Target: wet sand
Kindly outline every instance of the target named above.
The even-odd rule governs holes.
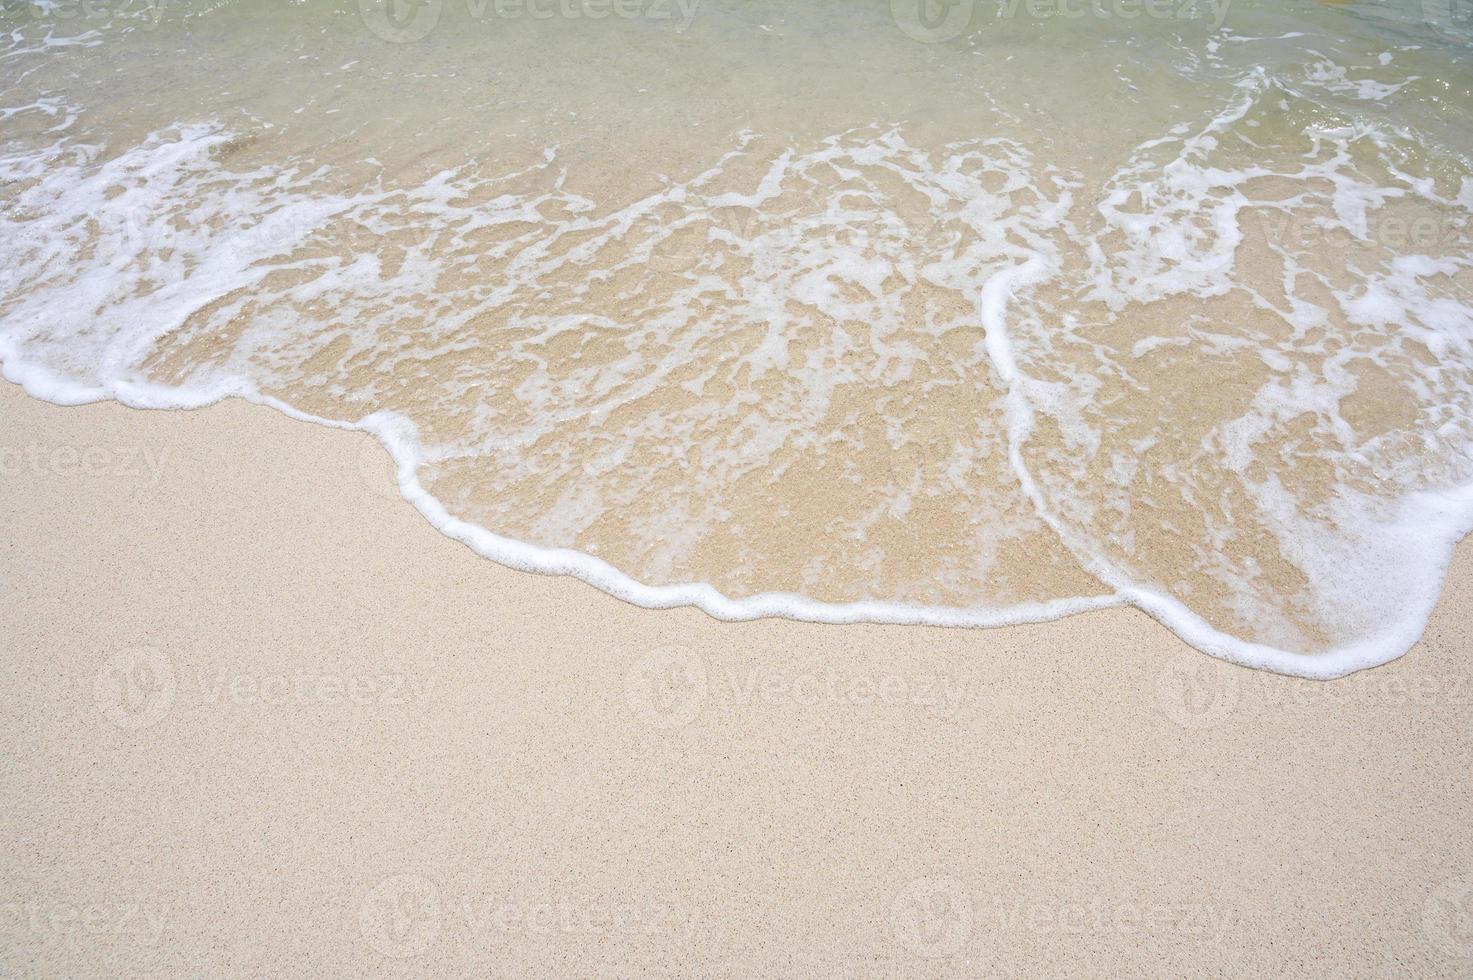
[[[1252,672],[1208,659],[1132,608],[995,631],[717,621],[691,609],[647,612],[572,580],[507,571],[436,533],[392,489],[386,460],[368,437],[295,422],[235,401],[191,414],[48,406],[6,386],[0,393],[0,577],[5,595],[0,813],[0,973],[24,975],[797,975],[884,976],[1160,972],[1465,973],[1473,966],[1473,766],[1473,553],[1462,547],[1424,640],[1394,664],[1327,684]]]

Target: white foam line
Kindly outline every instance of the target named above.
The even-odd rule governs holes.
[[[1112,603],[1134,605],[1203,653],[1237,664],[1310,679],[1329,680],[1387,663],[1404,655],[1423,634],[1440,594],[1455,545],[1473,529],[1473,485],[1412,495],[1402,505],[1438,514],[1437,526],[1420,530],[1429,539],[1427,554],[1435,559],[1419,569],[1429,586],[1418,591],[1416,605],[1384,631],[1360,641],[1310,655],[1245,641],[1216,629],[1180,601],[1135,582],[1093,550],[1077,546],[1067,528],[1050,510],[1022,456],[1022,449],[1033,429],[1034,412],[1024,392],[1029,378],[1018,369],[1006,328],[1006,308],[1015,282],[1039,279],[1044,260],[1036,257],[1021,265],[994,274],[982,288],[982,314],[987,354],[1006,389],[1003,404],[1008,424],[1009,460],[1017,479],[1040,519],[1050,527],[1085,569],[1116,591]]]
[[[763,593],[740,599],[729,598],[705,582],[658,586],[641,583],[601,559],[575,549],[542,547],[500,535],[452,515],[418,480],[417,426],[397,413],[377,412],[355,423],[318,417],[260,392],[242,380],[209,388],[184,389],[138,382],[121,382],[98,386],[82,385],[17,357],[13,345],[0,341],[0,366],[5,377],[38,399],[68,407],[113,400],[135,409],[180,410],[203,408],[232,397],[275,409],[288,417],[344,430],[366,432],[378,438],[394,459],[400,492],[436,529],[506,567],[547,574],[569,575],[638,606],[655,609],[694,606],[720,620],[741,621],[773,617],[825,623],[880,623],[912,625],[989,627],[1047,621],[1078,612],[1121,605],[1117,596],[1075,597],[1003,607],[962,608],[873,601],[830,604],[792,593]]]
[[[1419,496],[1443,512],[1442,552],[1431,572],[1439,587],[1422,591],[1424,600],[1390,629],[1374,637],[1322,653],[1306,654],[1250,643],[1217,630],[1179,601],[1128,581],[1117,569],[1089,554],[1076,554],[1087,569],[1116,591],[1108,595],[1066,598],[1001,607],[950,607],[876,601],[828,603],[791,593],[764,593],[733,600],[705,582],[654,586],[639,582],[598,557],[572,549],[542,547],[501,535],[452,515],[418,480],[417,426],[397,413],[377,412],[355,423],[314,416],[260,392],[242,379],[208,388],[187,389],[137,382],[83,385],[20,358],[11,344],[0,339],[0,372],[36,398],[67,407],[112,400],[136,409],[173,410],[202,408],[231,397],[272,408],[291,418],[345,430],[368,432],[380,440],[394,460],[400,492],[434,528],[499,564],[524,571],[571,576],[637,606],[654,609],[693,606],[722,621],[780,618],[820,623],[868,623],[962,627],[995,627],[1047,621],[1086,611],[1131,605],[1146,613],[1194,647],[1222,660],[1311,679],[1334,679],[1399,658],[1419,639],[1435,606],[1455,543],[1473,529],[1473,486]],[[1025,435],[1033,413],[1016,385],[1025,377],[1017,371],[1004,330],[991,328],[1002,321],[989,319],[987,347],[1008,382],[1009,423]],[[1021,458],[1021,442],[1010,439],[1010,458],[1039,514],[1074,551],[1057,519],[1042,506],[1041,494]],[[1035,271],[1027,264],[1000,273],[983,288],[991,310],[999,316],[1016,274]]]
[[[979,301],[987,357],[1002,385],[1009,465],[1037,516],[1111,593],[997,607],[955,607],[876,601],[831,604],[792,593],[764,593],[735,600],[701,581],[659,586],[640,583],[600,558],[569,548],[547,548],[510,538],[456,517],[418,481],[418,470],[425,458],[412,420],[393,413],[377,413],[353,423],[313,416],[260,392],[247,378],[232,378],[214,385],[183,388],[120,380],[116,375],[135,362],[150,333],[128,350],[106,353],[99,384],[82,384],[22,357],[20,343],[0,337],[0,370],[34,397],[66,406],[112,399],[141,410],[199,408],[232,396],[271,407],[290,417],[342,429],[370,432],[385,445],[395,462],[400,492],[436,529],[509,568],[575,577],[617,597],[646,608],[696,607],[721,620],[777,617],[824,623],[870,622],[948,626],[996,626],[1048,620],[1087,610],[1132,604],[1199,649],[1224,660],[1309,678],[1329,679],[1401,657],[1420,637],[1436,603],[1455,544],[1473,528],[1473,485],[1404,497],[1402,518],[1390,526],[1422,561],[1402,572],[1409,597],[1396,620],[1376,635],[1325,652],[1309,654],[1252,643],[1219,631],[1179,600],[1133,580],[1051,509],[1023,454],[1035,426],[1035,398],[1047,389],[1019,367],[1007,326],[1008,307],[1015,289],[1028,289],[1056,272],[1058,258],[1045,247],[983,281]],[[719,195],[706,202],[757,202],[768,199],[792,161],[786,153],[775,164],[754,195]],[[1262,73],[1245,83],[1248,101],[1231,107],[1198,135],[1183,141],[1188,148],[1246,112]],[[614,224],[624,229],[649,208],[640,204],[594,223],[582,218],[576,228]],[[1067,192],[1053,206],[1058,220],[1068,213],[1072,200]],[[1472,183],[1464,185],[1464,197],[1473,197]]]

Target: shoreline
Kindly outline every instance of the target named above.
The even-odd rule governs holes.
[[[3,386],[4,446],[43,463],[3,468],[7,662],[5,860],[1,966],[19,971],[87,975],[147,971],[664,971],[962,975],[1019,970],[1466,971],[1473,951],[1457,917],[1473,887],[1472,550],[1460,543],[1425,635],[1403,658],[1334,682],[1306,681],[1213,661],[1135,608],[1098,609],[1036,624],[991,628],[716,620],[694,608],[644,610],[573,578],[523,574],[481,557],[430,526],[399,494],[378,443],[234,400],[192,412],[142,412],[111,403],[61,408]]]
[[[597,556],[577,549],[535,545],[454,516],[421,483],[407,463],[417,435],[412,420],[375,413],[356,423],[317,417],[272,397],[224,388],[190,393],[151,385],[129,385],[126,391],[77,384],[31,365],[15,368],[12,357],[0,358],[0,375],[15,389],[46,403],[71,408],[110,402],[141,411],[196,411],[234,400],[277,412],[291,420],[372,437],[390,459],[384,467],[396,494],[410,504],[435,531],[508,570],[575,579],[617,599],[651,611],[691,607],[721,622],[746,622],[770,619],[833,625],[923,626],[953,629],[990,629],[1047,622],[1093,610],[1134,608],[1204,655],[1237,665],[1310,680],[1334,680],[1393,662],[1413,650],[1442,594],[1453,557],[1468,536],[1473,505],[1473,486],[1421,496],[1437,496],[1446,507],[1458,503],[1460,518],[1447,522],[1440,537],[1445,545],[1448,528],[1458,528],[1452,550],[1440,567],[1418,569],[1422,576],[1440,580],[1437,595],[1419,619],[1423,621],[1414,638],[1410,621],[1400,620],[1379,633],[1311,655],[1249,641],[1217,629],[1178,598],[1127,581],[1113,591],[991,608],[922,605],[876,600],[829,602],[790,592],[767,592],[733,599],[704,581],[650,586]],[[1096,568],[1076,555],[1080,570],[1106,590],[1117,573],[1111,567]],[[359,474],[379,468],[360,449]]]

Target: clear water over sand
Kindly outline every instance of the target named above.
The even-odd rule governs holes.
[[[581,576],[649,605],[693,600],[718,613],[985,623],[1055,615],[1098,603],[1134,602],[1210,653],[1299,673],[1328,676],[1400,655],[1422,629],[1452,543],[1473,523],[1473,29],[1456,4],[960,2],[557,2],[42,4],[0,1],[0,348],[7,372],[44,397],[183,406],[234,393],[382,434],[400,458],[405,488],[433,520],[503,561]]]

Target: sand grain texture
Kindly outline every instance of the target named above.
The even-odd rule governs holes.
[[[61,409],[0,390],[3,713],[0,717],[0,972],[12,975],[941,975],[1330,972],[1454,975],[1473,969],[1473,660],[1468,656],[1473,560],[1463,548],[1424,641],[1390,666],[1324,685],[1242,670],[1204,658],[1136,610],[1113,610],[1035,626],[987,631],[762,622],[724,625],[692,610],[642,611],[575,581],[511,572],[438,535],[394,493],[372,442],[236,402],[193,413],[140,413],[111,404]]]

